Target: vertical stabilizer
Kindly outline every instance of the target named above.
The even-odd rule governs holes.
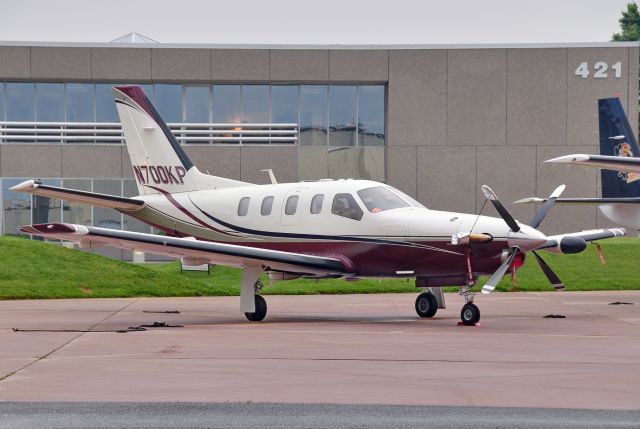
[[[625,157],[640,157],[640,150],[637,142],[619,98],[598,99],[599,118],[600,150],[601,155]],[[640,197],[640,174],[630,172],[606,170],[601,171],[602,187],[602,197],[609,198]]]
[[[247,183],[201,173],[189,158],[169,128],[139,86],[113,87],[113,92],[133,170],[140,195],[150,194],[162,192],[175,193],[209,189],[224,188],[249,185]]]

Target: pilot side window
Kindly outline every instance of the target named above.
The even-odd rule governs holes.
[[[334,196],[332,207],[332,213],[339,216],[345,217],[356,220],[360,221],[364,213],[352,195],[348,193],[341,193]]]
[[[285,208],[285,214],[288,215],[293,215],[296,213],[297,205],[299,198],[296,194],[287,198]]]
[[[274,198],[273,196],[268,196],[263,199],[261,207],[261,214],[262,216],[266,216],[271,214]]]
[[[244,197],[240,199],[237,212],[238,216],[245,216],[247,215],[250,201],[250,197]]]
[[[324,194],[316,194],[312,199],[310,209],[311,214],[317,214],[321,212],[324,198]]]

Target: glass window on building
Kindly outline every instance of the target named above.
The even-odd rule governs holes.
[[[121,213],[113,209],[105,208],[94,206],[93,211],[93,226],[119,230],[123,229],[122,226],[122,217]],[[101,193],[118,196],[121,196],[122,192],[122,179],[95,179],[93,182],[93,192]],[[124,229],[127,229],[126,224]]]
[[[65,117],[64,105],[65,89],[63,83],[36,83],[36,121],[41,122],[65,122]]]
[[[213,123],[225,123],[236,124],[241,122],[241,89],[240,85],[213,85]]]
[[[270,115],[269,110],[269,85],[242,85],[242,123],[268,123]]]
[[[53,222],[61,222],[62,202],[60,199],[56,199],[34,195],[32,198],[32,208],[31,212],[32,216],[31,223],[37,224]],[[61,187],[61,179],[45,179],[41,181],[45,185]],[[34,237],[35,239],[42,240],[42,237]]]
[[[210,123],[210,118],[209,116],[210,86],[185,86],[185,99],[184,122],[189,123]]]
[[[63,222],[77,224],[85,226],[92,226],[92,205],[77,202],[63,201],[62,212],[62,216]],[[92,179],[64,179],[63,183],[63,187],[72,189],[92,192]]]
[[[69,83],[65,86],[67,91],[66,98],[66,114],[67,122],[95,122],[95,99],[94,84],[75,83]]]
[[[384,152],[384,147],[331,147],[328,152],[327,163],[328,177],[334,179],[347,178],[362,179],[378,181],[385,181]]]
[[[139,232],[144,233],[151,233],[151,227],[147,224],[133,217],[124,214],[124,229],[127,231]],[[135,197],[139,195],[138,189],[135,180],[131,179],[123,179],[123,197]]]
[[[35,85],[32,83],[17,83],[7,82],[5,87],[6,93],[6,117],[7,121],[26,122],[35,121]]]
[[[354,146],[357,144],[356,123],[356,86],[329,86],[329,146]]]
[[[297,124],[298,122],[299,104],[299,90],[298,86],[288,85],[275,85],[271,87],[271,123],[286,123]]]
[[[182,85],[172,84],[156,84],[154,88],[154,105],[165,122],[170,123],[181,123],[183,115],[182,96]]]
[[[327,146],[327,86],[321,85],[302,85],[300,88],[300,145],[305,146]]]
[[[24,234],[17,229],[21,226],[31,224],[31,194],[20,192],[10,191],[10,188],[28,179],[25,178],[19,178],[17,179],[2,179],[2,192],[4,220],[3,231],[3,235],[13,235]]]
[[[0,121],[4,121],[5,119],[5,92],[4,83],[0,82]]]
[[[111,84],[96,84],[95,88],[96,100],[96,122],[113,123],[119,123],[120,121],[117,113],[116,104],[113,97],[112,88],[118,84],[109,83]]]
[[[358,89],[358,110],[359,114],[358,123],[359,145],[364,146],[384,146],[385,142],[385,87],[380,85],[371,85],[367,86],[360,86]]]

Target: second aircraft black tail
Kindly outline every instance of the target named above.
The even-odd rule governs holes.
[[[600,149],[600,155],[626,157],[640,157],[640,149],[619,98],[598,99],[599,119]],[[601,169],[602,198],[640,197],[640,174],[621,171],[616,171]]]

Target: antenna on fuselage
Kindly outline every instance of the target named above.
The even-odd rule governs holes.
[[[271,184],[276,184],[278,183],[276,179],[272,169],[264,169],[260,170],[260,171],[268,173],[271,181]]]

